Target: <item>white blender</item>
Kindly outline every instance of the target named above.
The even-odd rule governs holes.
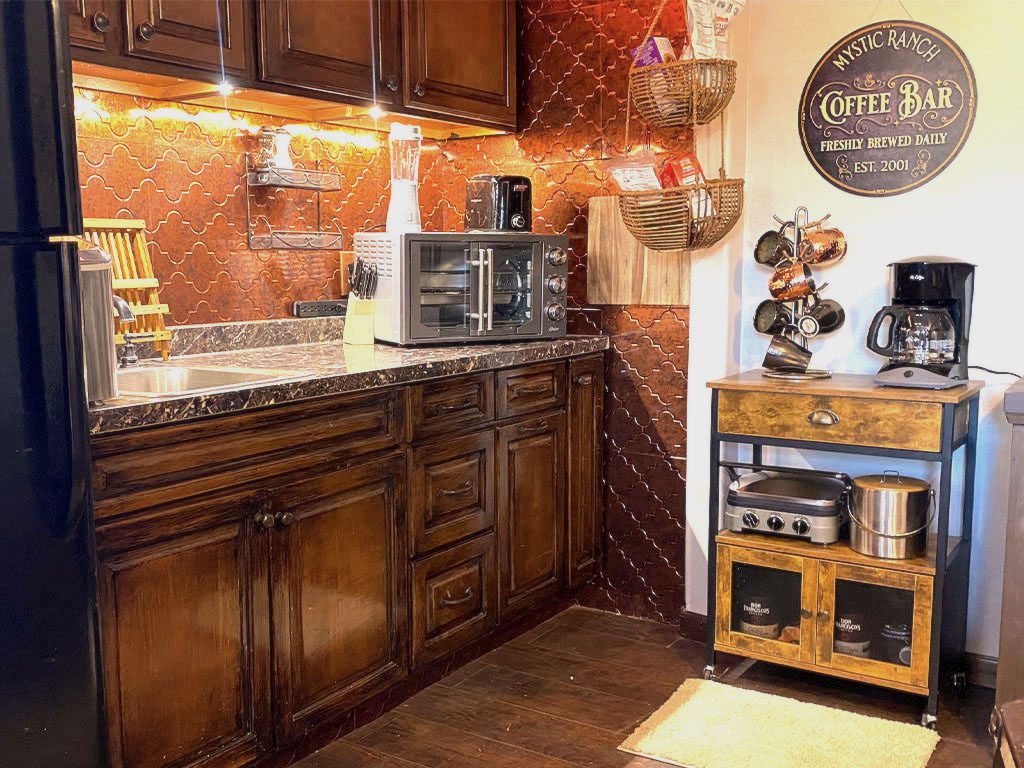
[[[421,148],[421,130],[419,126],[391,123],[390,130],[391,191],[386,223],[386,232],[396,234],[421,231],[421,223],[418,199],[418,167]]]

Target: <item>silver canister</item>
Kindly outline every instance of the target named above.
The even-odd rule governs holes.
[[[91,403],[99,403],[118,396],[116,368],[115,330],[112,301],[112,261],[110,255],[101,249],[81,247],[79,251],[80,287],[83,333],[84,360],[87,400]]]
[[[867,475],[854,478],[852,482],[850,518],[850,543],[852,548],[861,554],[888,559],[904,559],[920,557],[926,553],[928,533],[934,510],[934,492],[927,481],[901,475],[893,470],[879,475]]]

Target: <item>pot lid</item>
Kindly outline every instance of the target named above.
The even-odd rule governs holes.
[[[852,481],[854,486],[863,490],[871,490],[892,491],[904,493],[928,491],[932,488],[929,482],[916,478],[904,476],[895,471],[888,471],[882,474],[865,475],[856,477]]]

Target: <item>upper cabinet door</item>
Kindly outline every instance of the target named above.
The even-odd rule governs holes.
[[[69,41],[72,46],[98,51],[104,51],[117,48],[116,28],[118,21],[117,6],[110,0],[64,0],[64,7],[69,29]]]
[[[237,74],[247,71],[248,27],[244,0],[127,0],[126,51],[129,55],[208,70],[219,70],[222,58],[225,70]]]
[[[403,0],[404,50],[405,77],[402,95],[406,106],[425,113],[492,124],[504,128],[514,129],[516,121],[515,40],[515,9],[513,0],[475,0],[472,4],[461,0]]]
[[[359,99],[375,100],[387,104],[396,103],[401,83],[398,61],[399,13],[394,0],[261,0],[259,7],[259,78],[264,81]]]

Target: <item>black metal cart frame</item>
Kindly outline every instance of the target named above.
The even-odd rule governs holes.
[[[930,648],[928,693],[926,707],[921,719],[922,725],[934,727],[937,717],[940,682],[940,669],[952,675],[952,681],[958,688],[966,684],[965,657],[968,594],[971,557],[977,440],[980,395],[975,395],[966,401],[969,411],[967,431],[958,439],[954,439],[954,415],[958,404],[942,403],[940,451],[936,452],[866,447],[847,444],[757,437],[747,435],[723,433],[718,430],[719,389],[712,389],[712,417],[708,539],[707,665],[704,671],[705,678],[713,679],[716,663],[715,636],[717,547],[716,540],[722,524],[721,489],[722,443],[752,446],[752,464],[761,464],[764,446],[923,461],[940,464],[940,480],[936,515],[937,539],[932,614],[932,642]],[[949,523],[954,457],[959,449],[965,450],[964,461],[961,538],[952,552],[948,552]]]

